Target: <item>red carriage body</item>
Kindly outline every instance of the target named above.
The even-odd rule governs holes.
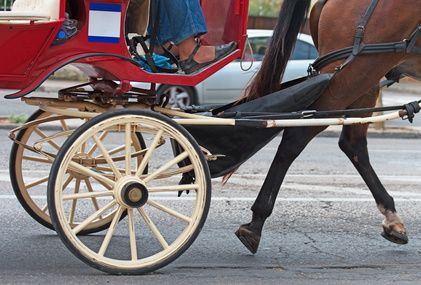
[[[9,89],[16,89],[21,90],[7,97],[16,98],[30,93],[56,71],[66,65],[74,64],[89,77],[119,81],[123,84],[131,81],[195,86],[230,62],[240,57],[245,46],[248,9],[248,0],[202,0],[202,5],[209,31],[201,40],[207,44],[219,44],[234,41],[238,43],[238,49],[225,58],[193,75],[158,73],[148,73],[143,70],[133,61],[128,49],[127,40],[127,21],[147,21],[147,19],[137,19],[133,16],[127,16],[131,8],[129,0],[82,0],[67,2],[63,0],[51,0],[61,7],[55,12],[59,15],[48,20],[40,20],[30,16],[25,21],[12,19],[6,15],[13,15],[13,12],[0,13],[0,88]],[[103,24],[91,14],[93,6],[115,11],[120,14],[120,22],[117,31],[112,40],[108,39],[96,40],[91,37],[92,27]],[[73,37],[62,43],[54,45],[53,43],[65,20],[66,12],[70,14],[70,18],[78,20],[78,33]]]

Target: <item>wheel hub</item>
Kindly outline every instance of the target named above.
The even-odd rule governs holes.
[[[115,196],[117,201],[123,206],[129,208],[139,208],[144,206],[148,200],[149,194],[146,186],[139,180],[135,178],[123,178],[123,180],[118,182],[118,186],[116,190]]]
[[[139,208],[145,205],[148,199],[148,193],[147,189],[143,184],[136,182],[129,182],[129,183],[125,185],[121,191],[121,198],[125,204],[132,208]]]

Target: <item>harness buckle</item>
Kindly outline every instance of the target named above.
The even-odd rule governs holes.
[[[344,68],[346,64],[341,64],[335,68],[335,71],[340,71]]]
[[[301,111],[302,118],[310,118],[314,116],[315,113],[316,115],[317,111],[315,110],[304,110],[306,111]]]
[[[309,64],[309,66],[307,70],[308,76],[311,77],[312,77],[318,74],[318,69],[317,71],[313,64]]]

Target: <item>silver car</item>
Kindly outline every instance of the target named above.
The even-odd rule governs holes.
[[[168,85],[160,85],[158,88],[158,94],[168,94],[170,99],[169,104],[175,107],[181,107],[192,105],[210,104],[229,103],[239,98],[243,93],[245,88],[260,67],[266,50],[272,35],[272,30],[248,30],[249,40],[252,48],[253,54],[247,53],[242,62],[238,60],[231,63],[201,83],[193,87]],[[309,64],[313,62],[318,56],[318,52],[313,43],[312,39],[309,35],[299,34],[297,42],[293,54],[287,66],[284,76],[283,81],[288,81],[306,75]]]

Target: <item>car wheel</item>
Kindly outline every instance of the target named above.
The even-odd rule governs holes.
[[[163,85],[158,89],[157,95],[161,96],[162,95],[166,95],[169,100],[168,103],[169,106],[177,108],[182,108],[196,104],[198,104],[195,92],[192,87],[185,86]]]

